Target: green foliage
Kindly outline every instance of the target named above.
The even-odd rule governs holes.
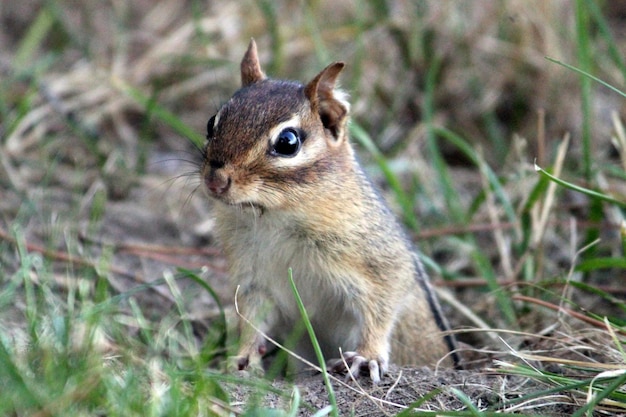
[[[147,319],[132,296],[151,289],[148,285],[113,298],[109,295],[114,291],[104,277],[83,274],[80,278],[71,274],[64,277],[72,284],[65,291],[52,280],[53,273],[37,253],[29,253],[22,243],[18,245],[22,267],[12,276],[6,277],[2,283],[0,315],[6,316],[12,304],[7,303],[9,298],[15,299],[15,284],[24,286],[24,316],[14,318],[27,323],[24,329],[6,324],[0,326],[0,402],[0,415],[90,415],[96,413],[114,416],[209,415],[213,403],[227,402],[228,398],[215,377],[204,370],[209,357],[198,354],[183,303],[177,304],[177,309],[164,317],[160,324]],[[177,300],[181,297],[176,280],[165,278]],[[24,242],[21,232],[17,231],[17,242]],[[138,336],[132,336],[134,327],[139,331]]]
[[[299,294],[293,277],[291,268],[288,272],[289,280],[297,305],[314,348],[315,353],[319,363],[326,388],[328,392],[329,400],[331,408],[331,415],[336,417],[338,414],[337,404],[333,388],[329,378],[326,366],[326,361],[324,357],[319,343],[316,337],[315,332],[307,314],[306,309]]]

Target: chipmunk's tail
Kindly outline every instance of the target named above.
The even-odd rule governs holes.
[[[448,321],[444,315],[437,297],[430,283],[428,276],[416,254],[414,256],[414,262],[416,273],[416,278],[424,293],[428,302],[438,328],[444,333],[444,340],[450,352],[450,356],[456,369],[462,369],[461,357],[458,352],[458,347],[456,338],[453,334],[449,333],[451,329]]]

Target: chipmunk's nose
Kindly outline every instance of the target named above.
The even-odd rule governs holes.
[[[215,195],[218,196],[222,195],[226,193],[230,187],[231,183],[231,178],[222,171],[212,166],[209,171],[208,175],[205,176],[205,184],[210,192]]]

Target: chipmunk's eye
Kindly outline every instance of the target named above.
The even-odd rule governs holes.
[[[207,132],[206,137],[207,141],[212,139],[214,135],[214,127],[216,116],[217,115],[214,115],[208,120],[207,125]]]
[[[302,140],[298,131],[292,128],[287,128],[281,131],[272,147],[272,154],[285,157],[293,157],[299,152],[301,145]]]

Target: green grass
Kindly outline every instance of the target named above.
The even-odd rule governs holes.
[[[217,380],[206,368],[207,358],[197,351],[196,342],[190,332],[190,324],[183,306],[179,304],[158,323],[146,318],[134,297],[143,292],[151,291],[148,285],[114,297],[107,279],[90,268],[80,268],[66,274],[70,288],[61,288],[54,281],[54,273],[38,253],[25,251],[22,232],[16,231],[21,267],[13,276],[7,277],[9,285],[3,289],[3,312],[16,298],[7,298],[20,287],[24,287],[24,329],[3,321],[0,343],[0,382],[3,386],[0,413],[4,415],[149,415],[209,415],[207,410],[225,401],[226,397]],[[175,279],[166,279],[177,300],[180,295]]]
[[[320,366],[325,386],[328,392],[330,411],[330,415],[337,417],[339,414],[336,399],[332,385],[330,381],[326,366],[326,360],[323,355],[320,345],[316,337],[314,329],[310,321],[305,307],[297,289],[297,286],[294,280],[292,271],[290,268],[288,272],[289,277],[289,281],[301,315],[311,342],[312,342],[317,359]]]
[[[593,107],[601,93],[623,103],[626,69],[619,39],[601,1],[575,0],[569,3],[576,25],[544,20],[527,7],[503,2],[491,6],[491,20],[461,18],[477,12],[474,5],[427,1],[400,10],[407,16],[395,15],[402,2],[359,0],[355,8],[330,9],[320,2],[309,3],[256,1],[247,5],[259,13],[231,32],[219,28],[241,10],[224,2],[211,13],[199,3],[155,17],[158,10],[115,9],[89,2],[72,10],[62,1],[47,3],[22,22],[0,47],[12,59],[2,62],[0,84],[0,341],[0,416],[127,416],[216,415],[291,416],[308,407],[296,387],[273,388],[268,381],[219,373],[219,367],[233,343],[223,301],[200,269],[170,267],[150,281],[138,279],[140,271],[130,271],[132,284],[119,285],[125,272],[117,263],[125,241],[109,242],[100,239],[110,207],[118,200],[132,200],[138,184],[168,181],[151,170],[150,149],[171,149],[172,137],[182,150],[201,148],[207,116],[237,87],[237,60],[252,35],[264,48],[265,69],[272,76],[305,80],[331,61],[342,60],[349,64],[342,80],[352,97],[354,116],[350,131],[362,160],[417,242],[434,278],[506,340],[511,349],[485,338],[470,341],[509,353],[492,371],[536,380],[541,388],[504,402],[483,406],[458,388],[438,388],[412,404],[415,410],[397,410],[398,416],[533,414],[532,401],[560,394],[578,402],[574,416],[626,410],[624,286],[626,235],[623,230],[626,170],[624,145],[612,145],[618,158],[609,158],[601,132],[617,133]],[[571,350],[604,348],[616,369],[579,356],[575,361],[523,348],[509,330],[534,335],[548,328],[559,342],[572,338]],[[203,295],[217,310],[203,334],[197,335],[199,309],[192,302]],[[444,412],[426,410],[426,404],[444,394],[458,398],[464,409]],[[232,405],[231,386],[246,386],[252,393],[247,403]],[[46,200],[65,190],[76,200],[48,209]],[[535,111],[543,104],[548,124],[543,138],[538,131]],[[280,409],[269,409],[261,400],[270,393],[284,400]],[[472,321],[451,307],[452,323],[472,327]],[[600,346],[582,336],[581,326],[611,344]],[[187,210],[176,206],[177,227],[184,231]],[[180,192],[192,208],[202,207],[200,192],[188,197]],[[539,141],[546,151],[540,166],[534,164]],[[340,414],[336,405],[309,413]],[[566,150],[560,137],[571,130],[572,141]],[[539,101],[540,91],[550,91],[557,99]],[[569,123],[570,112],[576,112],[580,126]],[[145,28],[148,12],[154,12],[151,28]],[[544,34],[545,49],[532,33]],[[92,23],[106,18],[107,30]],[[551,38],[558,39],[556,50],[549,47]],[[117,195],[121,179],[129,184]],[[331,404],[338,393],[328,389]],[[555,156],[560,145],[565,157]],[[155,258],[144,257],[141,266]],[[179,30],[189,23],[192,31]]]

